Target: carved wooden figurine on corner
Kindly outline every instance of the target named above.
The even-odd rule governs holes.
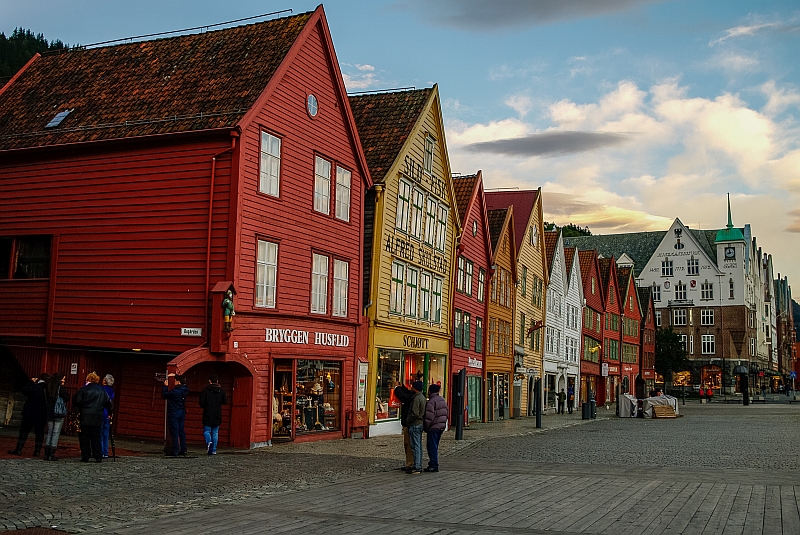
[[[228,290],[225,295],[225,297],[222,301],[221,305],[223,310],[224,324],[223,331],[228,332],[232,332],[232,318],[235,314],[234,308],[233,295],[232,291]]]

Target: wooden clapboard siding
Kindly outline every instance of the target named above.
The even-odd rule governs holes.
[[[33,280],[0,280],[0,303],[4,303],[5,312],[3,313],[4,319],[0,320],[0,333],[7,336],[21,336],[44,337],[46,333],[46,327],[49,285],[49,279],[37,279]]]

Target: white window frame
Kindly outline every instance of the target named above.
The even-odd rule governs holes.
[[[257,262],[256,285],[256,307],[272,308],[276,308],[277,265],[278,263],[278,244],[264,240],[257,240]]]
[[[420,297],[419,299],[420,303],[420,311],[419,318],[425,321],[430,321],[431,303],[431,274],[423,270],[420,275],[419,291]]]
[[[438,277],[433,277],[431,292],[431,323],[441,323],[442,319],[442,295],[443,279]]]
[[[417,318],[418,314],[418,298],[419,270],[416,268],[408,265],[406,270],[405,293],[405,304],[404,315],[413,318]]]
[[[398,195],[396,217],[395,225],[397,229],[406,232],[410,221],[410,207],[412,187],[411,184],[403,180],[400,180],[398,186]]]
[[[350,171],[341,167],[337,166],[336,171],[336,209],[335,218],[346,222],[350,222],[351,195],[352,175]]]
[[[435,144],[435,140],[430,136],[426,136],[425,141],[424,153],[423,162],[423,166],[424,172],[428,174],[432,174],[434,152]]]
[[[485,299],[485,284],[486,272],[483,268],[479,268],[478,282],[477,295],[477,301],[483,303]]]
[[[664,259],[666,260],[662,260],[661,267],[661,277],[672,277],[674,273],[673,261],[668,259]]]
[[[404,310],[405,280],[405,264],[397,262],[393,262],[390,289],[390,313],[397,314],[402,314]]]
[[[661,310],[656,310],[654,320],[655,318],[655,323],[656,327],[661,327],[662,325],[662,317]]]
[[[675,293],[675,299],[679,301],[685,301],[687,297],[687,288],[685,284],[681,281],[676,284]]]
[[[330,258],[326,255],[313,253],[312,257],[311,304],[311,313],[318,314],[327,314],[327,293],[328,287],[329,265]]]
[[[439,204],[437,212],[436,248],[441,251],[445,251],[447,235],[447,227],[448,211],[447,207]]]
[[[334,278],[333,297],[333,316],[344,317],[348,316],[348,301],[349,279],[349,263],[345,261],[334,259],[334,267],[333,274]]]
[[[701,326],[714,326],[714,309],[701,309]]]
[[[422,240],[423,225],[423,221],[425,206],[425,194],[418,188],[413,188],[411,196],[411,204],[410,213],[411,217],[410,221],[409,234],[413,237]]]
[[[672,325],[677,326],[683,326],[687,325],[687,313],[686,309],[674,309],[672,317]]]
[[[436,201],[433,197],[429,195],[426,200],[425,230],[424,241],[426,243],[433,247],[436,243],[436,220],[438,203]]]
[[[705,281],[701,285],[701,300],[713,300],[713,283]]]
[[[465,273],[465,278],[464,293],[470,296],[472,295],[472,290],[474,270],[474,264],[471,260],[466,260]]]
[[[259,179],[259,191],[270,196],[279,197],[280,193],[280,174],[281,152],[281,139],[262,130],[261,137]]]
[[[330,198],[331,176],[332,165],[330,161],[317,155],[315,159],[314,201],[314,211],[327,215],[330,215]]]
[[[687,275],[699,275],[699,259],[692,257],[689,259],[687,259]]]
[[[715,335],[711,334],[702,334],[701,337],[701,353],[704,355],[708,355],[715,354]]]
[[[656,302],[660,302],[661,300],[661,285],[658,285],[654,283],[652,288],[653,296],[653,301]]]
[[[456,290],[463,293],[465,286],[465,278],[466,260],[464,256],[459,256],[457,260],[457,271],[456,286]]]

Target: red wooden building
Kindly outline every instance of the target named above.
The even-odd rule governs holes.
[[[616,263],[613,256],[609,258],[599,258],[598,263],[600,270],[601,283],[604,289],[604,296],[603,347],[601,353],[601,359],[602,375],[606,375],[599,385],[597,400],[597,404],[612,403],[616,400],[616,388],[621,382],[621,344],[622,308],[620,302],[620,294]]]
[[[636,381],[639,375],[639,364],[641,337],[640,325],[642,320],[642,315],[640,303],[632,267],[626,266],[617,266],[617,277],[619,288],[621,316],[620,325],[622,333],[620,353],[621,381],[620,393],[634,394]]]
[[[164,404],[159,395],[166,370],[187,374],[190,391],[187,435],[202,441],[201,412],[195,401],[210,372],[218,374],[231,399],[220,433],[220,443],[249,448],[279,437],[342,437],[355,407],[355,362],[364,342],[361,332],[363,193],[370,182],[322,6],[314,12],[211,32],[34,57],[0,92],[0,271],[0,300],[15,303],[16,313],[0,317],[0,346],[7,366],[18,366],[27,374],[61,371],[75,389],[89,370],[116,375],[116,432],[159,439],[164,433]],[[235,298],[232,330],[226,330],[220,303],[228,290]],[[21,269],[34,261],[39,269]]]
[[[453,300],[455,326],[451,358],[452,374],[465,368],[467,376],[465,403],[467,407],[467,421],[483,421],[485,352],[487,332],[489,275],[493,261],[481,170],[475,175],[458,176],[453,178],[453,183],[462,231],[457,247],[457,278]],[[453,406],[452,399],[448,403]]]
[[[640,326],[641,331],[640,346],[640,378],[637,382],[635,396],[640,399],[649,396],[649,392],[655,388],[655,332],[656,328],[655,321],[655,310],[652,295],[652,290],[650,286],[637,288],[643,316]]]
[[[584,292],[585,305],[583,310],[580,372],[581,376],[580,395],[580,400],[590,400],[593,395],[597,399],[598,390],[601,380],[601,359],[603,338],[604,298],[605,292],[601,282],[597,250],[578,250],[581,275]]]

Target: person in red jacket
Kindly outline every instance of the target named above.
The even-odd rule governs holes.
[[[449,412],[446,401],[439,393],[441,387],[437,384],[433,384],[428,387],[429,398],[426,404],[423,424],[423,428],[427,435],[426,447],[428,452],[429,462],[428,466],[423,470],[426,472],[439,472],[438,451],[439,444],[442,434],[447,426]]]

